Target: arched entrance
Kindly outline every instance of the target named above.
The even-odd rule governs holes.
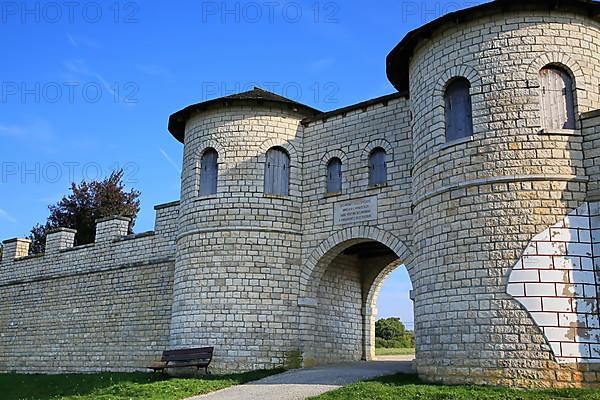
[[[313,365],[346,361],[373,360],[375,353],[374,327],[376,315],[376,301],[383,281],[393,270],[402,264],[409,265],[412,258],[410,251],[397,239],[388,233],[370,228],[369,236],[349,238],[343,234],[336,233],[338,240],[327,239],[315,252],[319,257],[312,256],[316,261],[311,267],[303,294],[306,295],[300,301],[300,324],[302,332],[303,363],[306,368]],[[329,246],[328,250],[322,249]]]

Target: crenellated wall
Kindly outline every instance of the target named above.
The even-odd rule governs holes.
[[[170,132],[184,144],[181,201],[156,207],[155,232],[127,236],[128,219],[116,217],[98,221],[96,242],[73,248],[74,230],[59,229],[48,234],[46,254],[29,258],[27,239],[6,240],[0,268],[0,371],[43,372],[117,370],[141,370],[168,348],[215,346],[213,369],[218,372],[372,359],[377,295],[385,277],[404,262],[413,286],[418,374],[428,381],[535,387],[594,385],[600,383],[600,110],[600,22],[586,7],[600,8],[577,0],[559,2],[502,0],[479,7],[473,15],[444,19],[406,36],[414,45],[396,84],[406,75],[408,90],[325,113],[259,89],[190,106],[170,117]],[[547,65],[561,67],[573,78],[577,129],[549,131],[541,126],[539,71]],[[444,90],[455,77],[463,77],[471,83],[473,136],[446,142]],[[289,195],[265,194],[266,152],[273,147],[282,147],[289,156]],[[209,147],[218,153],[216,194],[200,196],[201,156]],[[386,151],[386,183],[369,185],[369,154],[378,147]],[[338,193],[327,193],[327,164],[333,157],[341,159],[342,187]]]
[[[96,242],[89,245],[73,247],[75,231],[68,229],[59,229],[49,233],[45,255],[27,256],[30,241],[17,239],[4,242],[4,252],[0,267],[0,371],[45,372],[114,370],[119,371],[140,370],[156,359],[168,344],[171,313],[173,272],[175,256],[175,222],[178,212],[178,202],[163,206],[157,206],[156,231],[137,235],[126,235],[130,219],[118,217],[98,220]]]

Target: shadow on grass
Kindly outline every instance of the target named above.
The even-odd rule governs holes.
[[[184,378],[172,377],[155,373],[108,373],[86,374],[37,375],[19,374],[0,374],[0,398],[4,400],[55,400],[59,399],[80,400],[118,400],[122,399],[167,400],[176,400],[195,395],[202,394],[266,377],[284,371],[280,370],[256,371],[241,374],[223,375],[204,375]]]
[[[315,400],[392,400],[412,400],[416,399],[423,400],[536,400],[565,400],[569,399],[586,400],[600,400],[600,390],[588,389],[561,389],[539,390],[528,390],[492,387],[478,386],[455,386],[428,384],[423,382],[414,374],[397,374],[360,382],[311,398]]]

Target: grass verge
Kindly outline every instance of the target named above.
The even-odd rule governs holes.
[[[284,370],[267,370],[232,375],[212,376],[205,376],[189,378],[170,378],[161,374],[141,373],[109,373],[87,374],[39,375],[17,374],[0,374],[0,398],[4,400],[140,400],[177,400],[196,395],[203,394],[259,379],[277,373]]]
[[[540,400],[600,400],[600,391],[591,389],[563,389],[541,390],[526,390],[490,387],[468,386],[449,386],[425,384],[419,381],[417,375],[405,374],[398,374],[360,382],[309,399],[318,400],[416,400]]]
[[[415,348],[376,348],[375,351],[376,356],[401,355],[414,355],[415,353]]]

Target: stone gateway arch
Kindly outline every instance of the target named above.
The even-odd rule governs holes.
[[[400,264],[406,265],[413,285],[418,375],[427,381],[536,387],[594,385],[600,381],[600,330],[598,301],[600,252],[600,3],[585,0],[529,1],[499,0],[447,15],[409,33],[387,56],[387,74],[397,93],[326,113],[260,89],[192,105],[170,116],[169,132],[184,145],[180,201],[157,206],[155,231],[128,236],[128,218],[116,217],[98,221],[95,244],[73,247],[74,230],[60,229],[49,234],[44,256],[28,256],[29,242],[21,238],[5,241],[0,273],[0,371],[63,371],[141,370],[167,348],[215,345],[214,366],[217,371],[239,371],[282,366],[303,367],[336,361],[369,360],[373,357],[374,304],[383,279]]]

